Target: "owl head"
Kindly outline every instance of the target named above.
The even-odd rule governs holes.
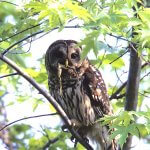
[[[79,68],[81,63],[80,54],[81,56],[81,47],[78,46],[76,41],[72,40],[58,40],[51,44],[46,53],[45,58],[46,69],[51,73],[57,73],[59,64],[65,66],[67,61],[67,64],[69,67],[76,68],[74,67]]]

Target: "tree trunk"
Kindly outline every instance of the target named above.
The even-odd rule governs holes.
[[[135,112],[137,105],[138,93],[140,78],[141,65],[141,61],[140,57],[139,57],[137,52],[131,48],[130,49],[130,61],[129,72],[127,84],[126,94],[125,109],[127,111],[128,111],[134,110]]]
[[[138,100],[138,92],[140,79],[141,65],[141,61],[140,57],[139,57],[137,52],[131,47],[130,48],[130,61],[129,72],[127,84],[126,94],[125,109],[126,111],[130,111],[132,110],[136,111],[137,104]],[[129,137],[128,137],[126,142],[123,147],[123,150],[129,150],[131,147],[132,141],[132,137],[130,134]]]
[[[138,100],[138,92],[140,79],[141,65],[141,60],[136,51],[137,47],[135,44],[131,45],[130,46],[130,61],[129,72],[126,91],[125,109],[127,111],[132,111],[130,110],[136,111],[137,104]],[[131,147],[132,141],[132,137],[130,134],[129,137],[128,137],[126,142],[123,147],[123,150],[129,150]],[[149,7],[150,5],[150,0],[144,0],[143,2],[145,3],[145,7]],[[133,32],[132,36],[134,37],[136,34],[135,32],[134,34],[134,30],[133,28]],[[142,3],[138,3],[139,8],[141,4]],[[134,15],[137,17],[137,14]],[[134,11],[134,8],[133,9]]]

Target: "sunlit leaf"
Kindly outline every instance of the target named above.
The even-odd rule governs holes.
[[[123,59],[121,58],[119,58],[118,54],[114,53],[110,54],[105,55],[105,59],[103,60],[103,64],[110,64],[114,67],[116,68],[120,68],[124,66],[125,65]]]

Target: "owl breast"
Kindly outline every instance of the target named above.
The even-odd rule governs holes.
[[[49,83],[51,87],[50,91],[52,95],[61,106],[66,113],[70,119],[74,119],[80,122],[83,126],[87,126],[92,124],[95,122],[96,118],[94,110],[92,106],[91,107],[91,103],[90,99],[85,92],[83,87],[83,83],[82,80],[84,79],[78,80],[80,79],[72,80],[62,81],[62,92],[60,92],[60,87],[57,85],[60,85],[53,82],[56,81],[54,82],[58,81],[55,79],[51,80]]]

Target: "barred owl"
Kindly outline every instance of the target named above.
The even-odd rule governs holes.
[[[82,48],[78,46],[76,41],[72,40],[59,40],[51,44],[46,53],[45,58],[45,63],[48,74],[48,82],[51,94],[61,106],[68,116],[77,132],[83,137],[87,137],[96,142],[102,147],[98,149],[105,150],[115,150],[115,141],[108,141],[108,127],[104,126],[103,128],[99,123],[95,123],[98,119],[104,116],[104,114],[112,114],[112,110],[109,101],[105,84],[103,79],[99,70],[92,65],[87,58],[81,60],[81,54]]]

